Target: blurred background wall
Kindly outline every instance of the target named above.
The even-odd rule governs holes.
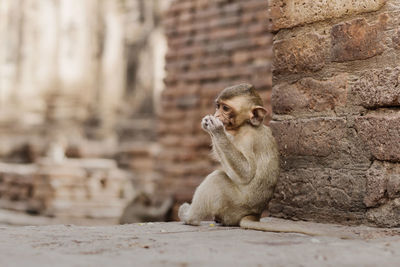
[[[93,138],[107,138],[115,135],[115,126],[121,127],[121,116],[129,118],[138,114],[154,114],[154,104],[163,88],[164,66],[164,55],[166,51],[166,42],[160,26],[160,16],[168,1],[143,1],[137,0],[115,1],[73,1],[48,1],[26,0],[10,1],[1,2],[1,33],[2,44],[0,48],[1,78],[0,98],[1,122],[14,128],[21,127],[39,128],[45,124],[44,130],[48,130],[49,122],[67,124],[69,131],[76,131],[77,135]],[[1,155],[6,153],[8,140],[1,138]],[[30,130],[29,137],[34,133]]]
[[[51,215],[81,216],[95,216],[85,208],[80,212],[73,210],[91,199],[99,205],[96,217],[107,216],[106,207],[113,198],[118,202],[112,216],[116,216],[132,195],[120,197],[117,190],[107,197],[106,191],[114,184],[123,188],[126,184],[120,181],[140,180],[137,186],[150,193],[154,192],[153,154],[158,151],[154,126],[165,74],[164,63],[167,46],[165,35],[161,23],[161,15],[169,4],[169,0],[100,0],[5,0],[0,2],[0,156],[2,163],[0,167],[0,208]]]

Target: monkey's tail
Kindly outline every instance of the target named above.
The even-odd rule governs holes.
[[[293,224],[289,225],[279,224],[275,224],[264,222],[260,222],[258,217],[252,216],[246,216],[241,219],[240,224],[240,228],[262,231],[269,232],[292,233],[298,233],[307,235],[312,236],[324,236],[337,237],[343,239],[355,239],[360,237],[353,233],[346,233],[339,231],[333,231],[329,230],[321,231],[316,231],[309,229],[305,226]]]
[[[295,233],[299,233],[312,236],[318,236],[323,235],[322,233],[315,231],[310,230],[303,227],[299,225],[282,225],[284,224],[277,225],[275,224],[273,225],[269,223],[265,222],[260,222],[257,217],[253,216],[247,216],[243,218],[242,218],[240,222],[240,227],[245,229],[249,229],[268,232],[272,232]]]

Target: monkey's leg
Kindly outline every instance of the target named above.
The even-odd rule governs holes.
[[[179,210],[179,218],[187,224],[195,225],[199,225],[202,220],[211,219],[216,216],[220,217],[225,214],[221,214],[226,207],[229,206],[230,196],[234,196],[233,188],[234,186],[232,182],[223,171],[215,171],[207,176],[203,182],[199,186],[196,190],[191,205],[184,203]]]

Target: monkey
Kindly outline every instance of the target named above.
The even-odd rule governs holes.
[[[280,172],[279,153],[277,144],[270,128],[263,123],[267,111],[263,106],[262,100],[253,85],[245,83],[226,88],[218,95],[215,101],[216,107],[215,115],[206,115],[201,122],[201,126],[211,137],[213,156],[220,162],[221,168],[209,174],[195,190],[191,204],[185,203],[180,206],[177,217],[187,225],[199,225],[202,220],[211,219],[224,226],[239,226],[243,228],[271,232],[291,232],[305,234],[313,236],[325,234],[299,226],[272,226],[265,222],[260,222],[261,215],[273,196]]]

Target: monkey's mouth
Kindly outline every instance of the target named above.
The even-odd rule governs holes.
[[[228,120],[224,119],[220,119],[222,123],[224,126],[224,127],[228,127],[233,124]]]
[[[225,128],[226,129],[232,129],[234,126],[235,125],[233,120],[230,118],[229,118],[222,116],[218,116],[217,118],[221,121]]]
[[[223,122],[224,126],[227,130],[231,130],[236,128],[233,126],[235,126],[234,122],[230,121],[225,121],[227,122]]]
[[[225,119],[227,118],[217,116],[217,118],[221,121],[225,128],[226,127],[229,125],[229,122],[230,124],[229,120]]]

